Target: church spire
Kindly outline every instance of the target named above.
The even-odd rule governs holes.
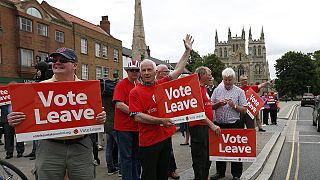
[[[135,6],[134,25],[133,31],[132,50],[132,59],[139,60],[137,61],[141,61],[144,59],[149,57],[147,52],[147,48],[145,40],[145,35],[143,21],[142,9],[141,4],[141,0],[135,0]]]
[[[245,40],[245,33],[244,28],[243,26],[241,38],[244,40]]]
[[[249,38],[248,38],[250,42],[252,39],[251,26],[249,29]]]
[[[228,40],[231,40],[231,31],[229,26],[228,31]]]
[[[262,28],[261,33],[260,40],[264,40],[264,36],[263,25]]]
[[[218,40],[218,34],[216,29],[215,39],[215,43],[217,46]]]

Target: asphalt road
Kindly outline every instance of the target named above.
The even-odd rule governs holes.
[[[286,140],[284,144],[279,158],[273,174],[271,178],[276,180],[281,179],[286,179],[284,180],[293,179],[306,180],[319,179],[320,169],[319,171],[320,163],[319,159],[320,145],[320,134],[312,124],[312,117],[313,107],[298,107],[296,112],[293,117],[288,124],[288,129],[286,133]]]

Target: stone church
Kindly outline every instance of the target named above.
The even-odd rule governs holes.
[[[248,45],[248,49],[246,49],[246,43],[245,32],[243,28],[241,36],[236,35],[232,37],[230,27],[228,30],[228,41],[219,41],[217,30],[215,37],[215,47],[214,54],[224,63],[226,67],[232,67],[236,73],[236,84],[239,84],[239,79],[240,75],[245,74],[248,78],[248,84],[252,85],[257,82],[261,83],[266,81],[270,79],[268,63],[266,59],[266,52],[265,41],[264,34],[262,26],[261,34],[259,39],[252,39],[251,26],[249,30]]]

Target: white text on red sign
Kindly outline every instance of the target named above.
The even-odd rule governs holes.
[[[230,144],[248,144],[248,137],[246,136],[241,136],[239,135],[233,136],[229,134],[222,134],[222,138],[224,143],[225,144],[219,143],[219,152],[226,153],[251,153],[251,147],[247,145],[227,145]]]
[[[184,100],[176,102],[177,103],[172,102],[172,103],[168,105],[168,102],[165,102],[165,107],[166,113],[177,112],[175,111],[180,111],[192,108],[196,108],[197,106],[197,102],[196,98],[192,98],[190,99]],[[171,99],[174,98],[176,99],[181,97],[190,96],[191,94],[191,88],[190,86],[186,86],[184,87],[180,86],[179,89],[173,89],[171,86],[169,90],[167,89],[165,89],[166,94],[169,100],[173,100]]]

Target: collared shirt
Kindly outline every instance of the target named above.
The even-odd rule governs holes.
[[[245,106],[247,105],[244,91],[238,87],[234,85],[231,89],[227,90],[225,87],[223,82],[221,82],[217,88],[214,91],[212,95],[211,100],[213,104],[221,100],[230,99],[238,106]],[[227,104],[221,107],[220,107],[215,110],[215,118],[214,118],[216,122],[221,123],[229,124],[234,123],[238,120],[240,119],[240,113],[233,108],[235,107],[231,107]]]

